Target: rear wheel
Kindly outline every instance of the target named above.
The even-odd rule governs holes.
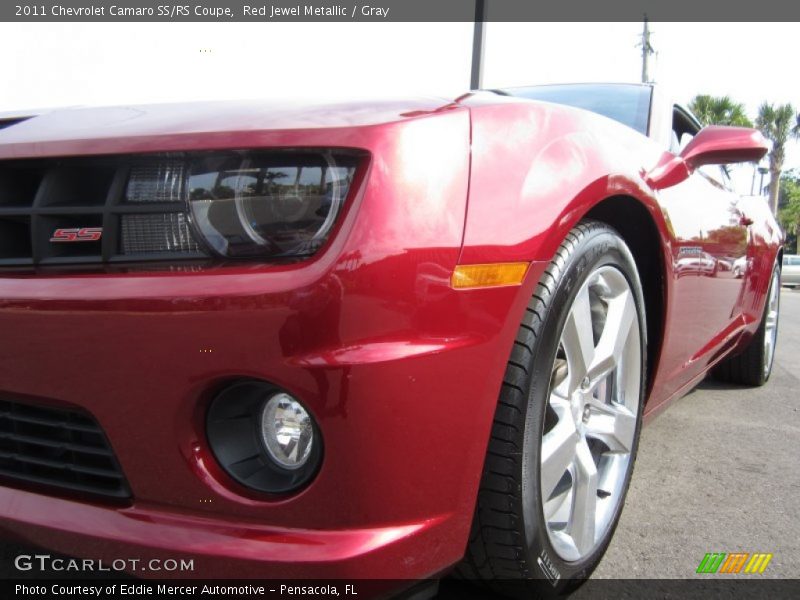
[[[498,591],[521,597],[567,591],[592,573],[605,551],[618,521],[630,479],[640,431],[645,369],[645,323],[641,287],[631,252],[613,229],[599,222],[583,221],[568,235],[536,288],[518,332],[498,402],[467,553],[458,571],[463,577],[482,580]]]
[[[777,338],[780,307],[780,271],[777,264],[773,270],[761,324],[744,351],[723,361],[714,369],[713,374],[715,378],[722,381],[741,385],[758,386],[764,385],[769,379],[772,369]]]

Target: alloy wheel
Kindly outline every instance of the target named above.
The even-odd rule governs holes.
[[[622,499],[635,441],[639,406],[642,364],[642,347],[638,314],[632,288],[621,271],[610,265],[594,270],[580,288],[571,305],[564,325],[552,371],[547,411],[544,422],[540,457],[540,489],[545,522],[551,546],[565,561],[578,561],[591,554],[604,538]]]
[[[771,372],[777,338],[780,297],[780,272],[776,269],[773,274],[767,304],[767,309],[765,317],[764,354],[764,374],[768,377]]]

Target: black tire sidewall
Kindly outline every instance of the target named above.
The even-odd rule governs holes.
[[[610,227],[600,226],[593,229],[579,240],[568,256],[560,275],[556,280],[530,362],[530,381],[525,423],[522,468],[522,513],[529,568],[539,577],[550,580],[553,593],[562,593],[575,585],[575,581],[587,578],[598,564],[606,549],[616,527],[629,485],[637,449],[645,393],[646,353],[646,332],[643,295],[634,259],[624,242]],[[575,296],[591,273],[603,266],[615,267],[623,273],[632,289],[637,310],[641,340],[641,374],[639,408],[630,464],[623,485],[621,498],[604,539],[590,555],[576,562],[566,562],[553,549],[546,530],[539,488],[541,442],[552,368],[563,328]],[[558,580],[552,581],[553,572],[558,573]]]

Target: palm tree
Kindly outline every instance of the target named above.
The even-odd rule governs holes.
[[[779,205],[782,205],[779,211],[779,221],[787,235],[786,247],[787,251],[791,251],[791,247],[795,247],[793,253],[797,253],[797,239],[800,234],[800,172],[794,170],[790,170],[781,176],[780,197]]]
[[[748,127],[752,127],[752,123],[747,116],[743,104],[735,102],[727,95],[719,97],[701,94],[694,97],[689,105],[690,110],[694,113],[703,125],[731,125]]]
[[[790,139],[800,138],[800,115],[796,114],[794,108],[790,103],[776,106],[771,103],[764,102],[759,108],[756,125],[763,135],[772,142],[772,149],[768,154],[770,175],[769,194],[769,203],[773,213],[777,215],[778,202],[780,187],[780,178],[785,156],[785,146]]]

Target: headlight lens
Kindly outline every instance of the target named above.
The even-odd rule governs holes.
[[[203,156],[191,162],[187,188],[191,217],[196,228],[213,251],[224,257],[276,256],[300,256],[313,254],[325,241],[345,200],[355,172],[357,158],[346,155],[335,155],[329,151],[310,152],[232,153]]]

